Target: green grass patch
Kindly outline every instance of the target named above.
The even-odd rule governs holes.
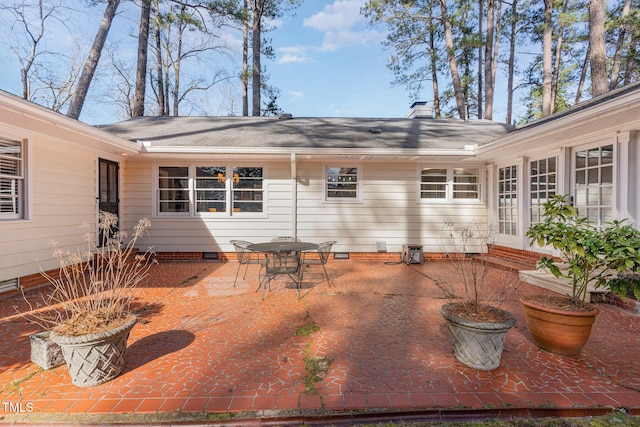
[[[295,335],[298,336],[302,336],[309,337],[315,332],[319,331],[320,327],[313,322],[307,322],[297,327]]]

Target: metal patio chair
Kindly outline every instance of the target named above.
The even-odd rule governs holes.
[[[231,240],[230,243],[234,245],[235,250],[238,262],[238,267],[234,281],[234,287],[235,287],[240,270],[243,265],[245,265],[245,270],[243,275],[243,279],[245,279],[248,268],[250,264],[257,264],[261,265],[261,269],[264,262],[260,253],[249,250],[248,246],[252,244],[252,242],[240,240]]]
[[[302,263],[304,265],[321,265],[323,269],[323,273],[328,285],[331,286],[330,280],[326,268],[326,264],[330,256],[331,250],[336,241],[329,241],[318,244],[317,250],[318,254],[318,258],[311,258],[307,257],[303,258]]]
[[[286,275],[295,282],[297,295],[300,299],[300,289],[302,277],[301,258],[298,254],[286,252],[265,252],[265,274],[261,284],[263,288],[263,300],[266,296],[266,292],[270,289],[271,282],[279,275]]]

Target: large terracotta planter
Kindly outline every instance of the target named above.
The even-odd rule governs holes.
[[[67,336],[58,334],[53,330],[51,334],[51,340],[60,346],[70,374],[73,384],[82,387],[90,387],[104,383],[118,376],[124,367],[124,357],[130,332],[137,320],[136,316],[131,316],[131,320],[119,327],[106,332],[76,336]]]
[[[544,307],[537,303],[521,298],[527,324],[534,343],[539,347],[550,352],[562,355],[578,355],[589,338],[596,315],[600,312],[594,305],[593,310],[576,312]]]
[[[508,312],[501,310],[508,320],[500,323],[480,322],[471,321],[458,317],[450,312],[451,304],[446,304],[441,307],[441,313],[446,320],[448,328],[452,338],[454,355],[457,360],[469,367],[480,370],[490,371],[499,367],[502,352],[503,352],[506,334],[516,323],[516,319]]]

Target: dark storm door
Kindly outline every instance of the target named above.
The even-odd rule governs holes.
[[[109,212],[119,216],[119,166],[117,162],[115,162],[103,159],[99,159],[99,181],[98,185],[99,189],[99,193],[98,197],[99,203],[99,210]],[[104,236],[100,236],[100,242],[102,242]]]

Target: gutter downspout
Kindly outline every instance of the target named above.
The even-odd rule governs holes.
[[[296,154],[292,152],[290,158],[291,176],[292,194],[291,201],[292,205],[291,209],[292,209],[291,215],[292,215],[291,231],[291,235],[295,238],[297,238],[297,207],[298,203],[297,196],[297,175]]]

